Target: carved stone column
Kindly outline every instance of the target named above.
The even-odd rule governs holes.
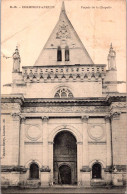
[[[43,165],[44,166],[48,166],[49,161],[48,160],[48,154],[50,154],[48,150],[48,122],[49,118],[47,117],[42,117],[43,125],[43,155],[42,153],[43,157],[43,163],[42,161]]]
[[[11,130],[12,134],[12,144],[10,145],[12,148],[12,159],[11,164],[14,165],[19,165],[20,161],[19,160],[20,155],[19,154],[19,150],[20,144],[19,146],[20,141],[19,137],[20,138],[19,132],[20,134],[20,113],[12,113],[11,115],[13,119],[12,126],[12,132]]]
[[[80,119],[82,119],[82,127],[83,141],[83,166],[88,166],[89,165],[88,150],[88,135],[87,131],[88,127],[88,118],[90,117],[86,116],[84,116]]]
[[[112,160],[111,156],[112,158],[111,153],[111,132],[110,121],[110,117],[109,116],[105,116],[106,131],[106,135],[107,145],[107,158],[106,167],[108,168],[112,165],[112,161],[110,160]]]
[[[20,135],[20,165],[23,166],[24,166],[24,154],[25,156],[24,149],[24,140],[25,126],[25,122],[26,118],[21,116],[21,122]]]

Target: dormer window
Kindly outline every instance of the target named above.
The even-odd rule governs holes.
[[[65,48],[65,61],[69,61],[69,47],[67,45]]]
[[[56,93],[54,97],[57,98],[73,98],[73,94],[72,93],[69,89],[65,88],[60,88],[62,89],[59,89]]]
[[[62,61],[62,53],[60,45],[57,50],[57,61]]]

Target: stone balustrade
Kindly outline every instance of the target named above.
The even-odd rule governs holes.
[[[59,66],[47,66],[49,67],[41,66],[26,66],[22,67],[22,74],[25,82],[46,82],[69,81],[79,81],[94,80],[96,81],[100,79],[103,79],[106,74],[106,65],[66,65],[67,66],[63,65]]]

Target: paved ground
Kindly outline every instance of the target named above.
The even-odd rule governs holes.
[[[58,193],[61,194],[67,194],[65,193],[69,194],[70,192],[70,194],[79,193],[83,194],[83,193],[87,194],[85,193],[91,194],[89,193],[94,194],[94,193],[99,194],[107,194],[105,193],[114,194],[127,194],[126,189],[127,188],[78,188],[80,187],[74,188],[57,188],[51,187],[53,188],[47,188],[31,189],[19,189],[17,188],[13,189],[15,188],[2,189],[2,190],[1,194],[47,194],[45,193],[52,194]]]

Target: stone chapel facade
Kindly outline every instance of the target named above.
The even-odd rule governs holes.
[[[12,90],[11,94],[3,94],[1,101],[1,173],[2,185],[17,186],[28,186],[30,185],[47,186],[63,184],[86,186],[103,185],[111,184],[116,185],[124,185],[126,180],[126,140],[127,136],[126,127],[126,94],[117,92],[117,71],[115,59],[116,54],[111,44],[108,56],[108,71],[105,64],[94,64],[87,51],[83,45],[66,14],[65,8],[63,3],[58,22],[36,62],[34,66],[23,66],[20,72],[20,55],[17,47],[13,55]]]

